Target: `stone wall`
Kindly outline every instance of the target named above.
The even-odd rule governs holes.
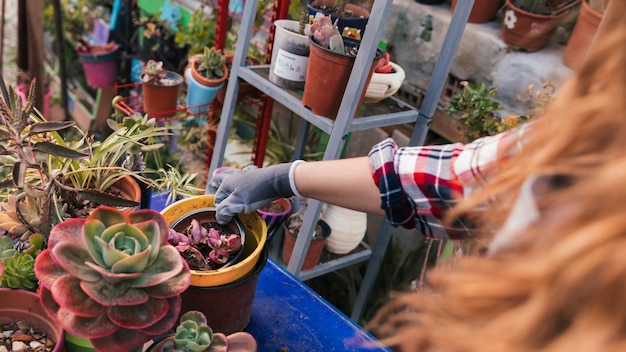
[[[511,113],[520,114],[528,112],[528,103],[519,102],[518,97],[530,84],[538,86],[545,82],[552,81],[558,88],[571,76],[572,71],[563,64],[562,55],[567,31],[562,28],[553,36],[549,45],[538,52],[531,53],[510,51],[500,37],[501,17],[485,24],[467,24],[451,69],[450,86],[445,93],[440,104],[445,105],[449,97],[455,90],[459,80],[467,80],[473,82],[484,82],[489,86],[498,88],[497,100]],[[382,39],[387,41],[393,60],[403,67],[407,74],[402,90],[409,94],[419,94],[425,92],[451,18],[450,1],[437,5],[424,5],[411,0],[393,0],[392,10],[382,35]],[[432,16],[432,29],[429,42],[420,36],[425,29],[425,24],[428,16]]]

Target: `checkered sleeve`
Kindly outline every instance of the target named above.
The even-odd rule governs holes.
[[[407,228],[414,228],[427,237],[440,238],[459,238],[468,237],[472,228],[459,219],[450,227],[443,226],[442,219],[446,211],[453,207],[458,199],[467,195],[466,187],[475,184],[478,179],[485,177],[482,171],[489,163],[495,161],[503,141],[508,134],[502,134],[497,136],[480,139],[468,144],[457,143],[444,145],[399,148],[391,138],[385,140],[375,145],[369,152],[370,165],[374,181],[379,188],[381,196],[381,207],[385,212],[387,220],[394,226],[401,226]]]

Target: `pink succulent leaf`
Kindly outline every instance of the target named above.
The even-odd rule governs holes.
[[[71,218],[66,220],[61,223],[56,225],[51,229],[50,234],[48,240],[48,248],[54,248],[57,243],[64,242],[69,242],[82,243],[82,229],[85,219],[83,218]]]
[[[97,338],[110,335],[117,331],[119,327],[112,323],[106,313],[94,318],[80,317],[61,307],[57,313],[57,317],[64,330],[68,331],[72,334],[88,338]]]
[[[203,243],[204,238],[208,237],[208,233],[206,229],[202,226],[199,223],[196,219],[192,219],[188,230],[189,236],[191,239],[191,243],[197,244],[198,243]]]
[[[211,239],[219,239],[220,237],[220,233],[217,229],[213,228],[210,228],[208,231],[208,237]]]
[[[101,222],[105,228],[121,223],[129,223],[130,219],[124,213],[117,209],[113,207],[105,206],[99,206],[89,215],[86,221],[96,220]]]
[[[171,228],[169,229],[168,230],[168,243],[175,246],[180,245],[189,245],[191,242],[189,238],[183,234],[180,233]]]
[[[190,320],[195,322],[199,325],[208,325],[208,321],[205,314],[199,311],[195,310],[190,310],[181,315],[180,320],[181,321],[185,321]]]
[[[207,351],[216,352],[228,352],[229,350],[229,343],[227,338],[225,334],[221,333],[214,333],[213,336],[213,340]]]
[[[231,252],[234,251],[238,251],[241,247],[242,246],[241,239],[240,235],[234,234],[233,234],[228,237],[227,242]]]
[[[100,279],[101,275],[90,267],[85,265],[86,262],[90,262],[92,259],[88,252],[83,248],[81,247],[81,243],[71,242],[62,242],[52,248],[50,258],[59,266],[65,270],[71,275],[81,280],[88,281],[96,281]]]
[[[89,340],[97,351],[129,351],[135,348],[143,345],[153,337],[142,333],[137,330],[123,329],[119,329],[110,335],[99,338],[93,338]]]
[[[44,286],[39,286],[38,291],[40,298],[41,305],[46,314],[53,319],[56,323],[60,325],[58,319],[57,314],[60,308],[60,307],[53,298],[51,293],[49,289]]]
[[[180,295],[167,298],[168,306],[169,308],[166,316],[155,322],[153,322],[154,324],[148,327],[139,330],[144,333],[150,335],[154,336],[164,334],[168,332],[175,325],[178,320],[179,313],[181,309],[182,303],[182,299]]]
[[[40,285],[49,289],[53,285],[56,280],[67,273],[64,269],[57,265],[51,258],[51,250],[45,250],[38,254],[36,258],[34,267],[35,273],[40,283]]]
[[[186,244],[181,244],[183,245],[178,245],[175,247],[178,251],[182,253],[183,252],[184,252],[188,249],[193,248],[191,247],[190,246]]]
[[[228,344],[228,352],[254,352],[258,351],[258,345],[254,337],[250,333],[246,332],[236,332],[227,336]],[[213,351],[210,348],[209,351]]]
[[[141,329],[149,327],[155,322],[166,316],[169,309],[169,305],[166,299],[149,298],[145,303],[137,305],[137,304],[130,306],[116,306],[110,307],[108,311],[109,319],[114,323],[122,328],[129,329]]]
[[[89,317],[94,318],[106,313],[106,308],[93,300],[83,291],[80,285],[80,281],[74,278],[69,275],[65,275],[57,280],[51,288],[50,293],[58,305],[76,315],[82,317]]]
[[[220,264],[224,264],[228,261],[229,257],[229,253],[223,250],[219,249],[213,249],[209,254],[209,259],[214,262]]]
[[[129,280],[128,284],[133,287],[145,288],[158,285],[178,275],[182,271],[188,269],[184,260],[176,248],[170,245],[164,245],[160,250],[154,263],[146,268],[141,275]]]
[[[169,226],[163,217],[159,212],[149,209],[144,209],[140,210],[137,210],[129,214],[130,223],[134,224],[140,227],[140,223],[147,221],[155,221],[158,228],[159,240],[159,245],[161,246],[167,243],[167,235],[169,228]]]
[[[165,298],[174,297],[179,295],[183,293],[188,287],[191,282],[191,272],[187,269],[188,267],[186,262],[184,262],[186,270],[181,270],[177,275],[157,285],[144,288],[145,292],[147,292],[149,296],[157,298]]]
[[[210,247],[214,249],[221,248],[222,246],[222,242],[220,238],[216,238],[210,237],[208,239],[208,243],[207,243]]]
[[[96,302],[106,307],[113,306],[121,306],[136,305],[145,303],[150,298],[144,290],[132,288],[124,284],[110,285],[107,281],[102,280],[95,283],[81,282],[80,285],[81,289],[92,299]]]

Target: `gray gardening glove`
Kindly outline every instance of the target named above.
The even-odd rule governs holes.
[[[280,198],[288,198],[294,195],[290,182],[290,171],[297,161],[260,168],[255,166],[247,167],[242,170],[233,168],[218,168],[209,182],[209,186],[215,190],[216,218],[219,223],[224,224],[229,222],[236,213],[252,213],[266,204]]]

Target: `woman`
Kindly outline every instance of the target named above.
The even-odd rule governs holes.
[[[416,227],[426,235],[438,237],[472,237],[482,239],[489,251],[486,255],[461,258],[430,273],[428,291],[400,295],[367,326],[390,345],[406,351],[626,351],[626,238],[626,17],[626,1],[610,1],[596,40],[582,68],[561,91],[549,111],[524,128],[507,134],[476,141],[467,145],[394,149],[391,140],[377,145],[367,158],[314,163],[297,163],[215,176],[214,183],[222,185],[215,196],[221,201],[225,217],[238,205],[240,211],[252,211],[241,204],[253,204],[294,193],[377,214],[386,213],[387,219],[397,225]]]

